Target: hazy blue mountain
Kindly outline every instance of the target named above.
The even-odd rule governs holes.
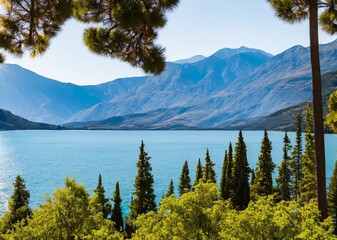
[[[186,64],[167,63],[166,69],[161,75],[148,77],[142,84],[135,88],[131,89],[127,92],[111,99],[110,101],[106,101],[93,106],[90,108],[79,112],[69,119],[69,122],[92,121],[104,119],[112,117],[152,111],[160,108],[190,107],[202,104],[202,111],[206,116],[210,114],[209,110],[214,107],[205,105],[211,98],[227,88],[234,80],[240,77],[250,75],[258,67],[270,59],[270,54],[260,51],[241,47],[237,54],[231,53],[227,59],[217,57],[213,55],[197,62]],[[243,52],[245,48],[248,52]]]
[[[205,56],[201,55],[197,55],[195,56],[194,56],[190,58],[180,60],[174,61],[174,63],[181,64],[188,64],[197,62],[202,60],[206,58]]]
[[[103,84],[92,86],[78,86],[47,79],[15,65],[5,65],[0,71],[0,88],[4,90],[0,97],[0,108],[10,109],[13,113],[35,121],[53,123],[76,122],[80,126],[86,126],[77,122],[90,122],[95,124],[105,119],[104,126],[114,128],[122,125],[126,128],[197,128],[221,128],[248,119],[255,119],[272,114],[280,110],[311,100],[311,78],[309,49],[301,46],[295,46],[277,55],[273,56],[260,50],[243,47],[236,49],[225,48],[206,58],[201,58],[197,61],[183,61],[179,63],[168,63],[164,72],[157,76],[149,76],[119,79]],[[337,40],[328,44],[321,45],[321,64],[323,73],[337,69]]]

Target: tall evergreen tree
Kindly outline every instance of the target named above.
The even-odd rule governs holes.
[[[113,198],[114,205],[112,211],[111,220],[113,221],[116,228],[118,230],[122,232],[124,227],[124,223],[122,213],[122,209],[121,205],[122,201],[120,194],[119,182],[117,182],[116,185],[114,193]]]
[[[276,179],[278,195],[280,200],[290,201],[291,199],[291,180],[292,174],[290,166],[290,162],[291,160],[288,154],[291,148],[291,143],[287,133],[286,131],[284,137],[283,141],[284,145],[283,146],[283,159],[280,166],[278,167],[278,171],[279,173],[277,178]]]
[[[185,193],[188,192],[190,192],[192,187],[191,182],[191,180],[189,174],[188,162],[186,160],[185,163],[184,163],[180,177],[179,191],[180,195],[180,196]]]
[[[291,185],[292,191],[292,199],[297,200],[299,196],[299,183],[302,178],[302,150],[303,152],[302,145],[302,117],[301,113],[297,113],[295,124],[296,128],[296,138],[295,145],[292,152],[291,153],[291,160],[290,164],[292,171],[292,181]]]
[[[222,169],[221,177],[220,182],[220,192],[221,198],[225,200],[226,199],[227,199],[225,195],[225,188],[227,180],[226,175],[227,170],[228,166],[228,158],[227,151],[226,149],[225,153]]]
[[[300,197],[300,202],[304,204],[309,202],[309,200],[317,197],[316,174],[315,157],[314,142],[314,138],[312,134],[313,132],[313,121],[312,110],[309,103],[306,112],[306,119],[305,142],[305,149],[302,160],[303,168],[302,172],[303,176],[299,183]]]
[[[29,207],[29,202],[30,194],[28,190],[27,190],[23,179],[18,175],[15,180],[13,184],[13,193],[11,197],[10,196],[9,207],[8,205],[9,210],[10,211],[6,212],[2,218],[3,222],[3,223],[2,227],[0,225],[2,233],[6,233],[7,231],[12,229],[14,224],[18,223],[27,218],[31,217],[31,213],[32,213],[31,209]]]
[[[138,215],[152,211],[156,211],[155,195],[153,187],[154,179],[152,173],[151,174],[152,168],[150,162],[150,158],[144,149],[145,144],[141,141],[139,157],[137,165],[138,172],[134,182],[135,192],[133,192],[134,197],[131,205],[130,214],[132,219],[136,219]]]
[[[337,161],[335,161],[335,164],[332,175],[330,179],[330,182],[329,189],[327,197],[328,205],[328,211],[330,216],[332,217],[334,226],[334,234],[337,235]]]
[[[233,158],[233,153],[232,144],[230,141],[229,145],[228,152],[226,151],[225,155],[224,162],[222,170],[222,176],[220,186],[221,197],[225,200],[230,198],[230,193],[232,189],[232,183],[231,185],[232,178]]]
[[[256,194],[260,196],[266,196],[272,194],[273,190],[272,181],[272,173],[275,167],[275,165],[272,161],[271,151],[272,149],[272,145],[270,140],[269,140],[267,131],[265,128],[264,132],[264,136],[262,141],[260,154],[258,160],[255,175],[256,173],[254,182]]]
[[[247,207],[250,200],[250,196],[249,179],[250,169],[248,164],[246,148],[246,145],[243,138],[242,131],[240,130],[237,142],[235,148],[235,152],[233,160],[233,169],[232,180],[233,188],[231,192],[231,199],[233,204],[237,209],[242,210]]]
[[[321,213],[321,220],[325,219],[327,215],[326,184],[325,161],[325,152],[324,133],[323,116],[322,89],[321,76],[320,59],[318,33],[318,25],[321,24],[323,30],[331,34],[335,34],[337,31],[337,26],[336,22],[337,18],[337,5],[336,1],[326,0],[319,1],[315,0],[300,1],[290,0],[267,0],[275,10],[278,17],[285,21],[292,23],[301,21],[305,19],[309,19],[310,37],[310,51],[311,59],[312,81],[313,108],[314,110],[315,151],[317,190],[318,206]]]
[[[166,197],[170,197],[173,193],[174,195],[174,186],[172,178],[171,180],[166,194]]]
[[[209,182],[216,183],[216,176],[215,172],[213,168],[215,164],[212,161],[210,157],[209,151],[207,148],[205,159],[205,165],[203,169],[203,179],[205,182]]]
[[[196,170],[196,175],[194,183],[194,186],[196,186],[203,177],[203,167],[201,163],[200,159],[199,157],[198,162]]]
[[[336,133],[337,133],[337,90],[330,95],[328,106],[330,111],[327,115],[326,118],[326,123],[329,128]]]
[[[102,213],[104,219],[108,219],[107,218],[111,211],[111,206],[109,203],[109,199],[107,198],[105,198],[105,190],[102,184],[102,179],[101,174],[99,174],[98,183],[98,184],[94,192],[97,196],[98,207],[97,211]]]

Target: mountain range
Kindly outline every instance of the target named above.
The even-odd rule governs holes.
[[[192,58],[167,63],[165,71],[161,75],[117,79],[103,84],[88,86],[81,86],[60,82],[40,76],[17,65],[4,64],[0,70],[0,108],[9,110],[15,114],[33,121],[82,127],[122,129],[141,129],[222,128],[245,122],[249,119],[258,119],[288,108],[311,100],[311,73],[309,47],[295,46],[279,54],[274,56],[261,50],[244,47],[236,49],[223,48],[207,58],[199,55]],[[337,69],[337,41],[320,46],[321,58],[321,70],[323,74]]]

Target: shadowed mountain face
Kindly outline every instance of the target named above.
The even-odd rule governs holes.
[[[66,122],[94,122],[99,125],[100,120],[106,119],[105,126],[109,125],[108,119],[112,118],[110,125],[120,121],[137,126],[156,126],[156,128],[168,128],[170,126],[203,127],[223,127],[238,121],[265,116],[285,108],[311,100],[311,79],[309,49],[301,46],[295,46],[282,53],[274,56],[259,50],[242,47],[238,49],[223,49],[208,57],[198,56],[173,63],[167,63],[166,69],[160,76],[149,76],[134,78],[118,79],[107,83],[94,86],[79,86],[57,82],[40,76],[14,65],[5,64],[0,73],[0,88],[5,90],[5,94],[0,95],[0,107],[31,120],[58,124]],[[337,69],[337,41],[321,46],[321,57],[322,73]],[[115,118],[124,116],[122,120]]]

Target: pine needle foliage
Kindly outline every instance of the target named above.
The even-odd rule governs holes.
[[[206,182],[216,183],[216,176],[215,172],[213,168],[215,164],[214,163],[211,159],[208,148],[206,151],[205,162],[205,166],[203,168],[203,181]]]
[[[191,182],[191,181],[189,174],[189,170],[188,163],[186,160],[184,163],[180,177],[179,190],[180,196],[185,193],[190,192],[192,187]]]

